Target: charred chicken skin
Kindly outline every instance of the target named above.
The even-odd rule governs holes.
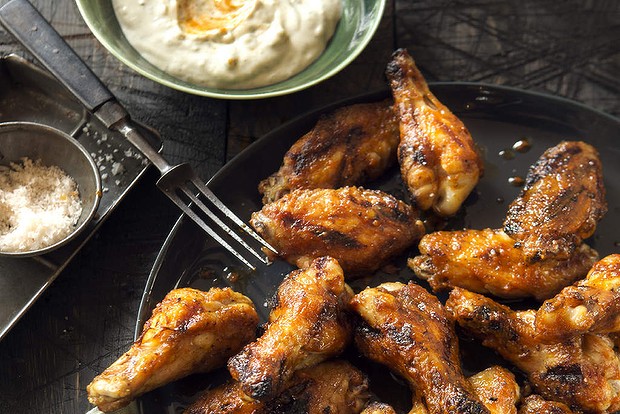
[[[365,276],[376,270],[394,256],[402,252],[420,238],[424,232],[424,227],[415,210],[405,203],[384,192],[376,190],[368,190],[356,187],[346,187],[338,189],[297,190],[264,207],[258,212],[252,213],[251,224],[279,253],[282,258],[301,268],[305,267],[315,258],[328,255],[336,258],[344,270],[347,277]]]
[[[430,413],[489,413],[490,411],[480,402],[471,385],[463,375],[460,366],[458,342],[453,326],[444,308],[436,297],[414,283],[404,284],[395,282],[382,284],[375,288],[367,288],[354,297],[351,304],[362,320],[356,331],[355,342],[359,350],[367,357],[385,365],[408,381],[413,391],[419,390],[424,404]]]
[[[563,289],[559,294],[543,303],[536,313],[535,326],[541,340],[556,342],[586,333],[608,333],[620,331],[620,254],[612,254],[602,259],[593,266],[585,279]]]
[[[565,259],[571,257],[576,250],[580,248],[583,239],[590,237],[595,231],[597,223],[607,211],[601,163],[597,152],[591,145],[577,141],[565,141],[547,150],[529,170],[522,193],[510,206],[504,225],[505,232],[521,244],[526,259],[531,262],[550,258]]]
[[[93,379],[87,389],[89,401],[105,412],[113,411],[129,404],[133,399],[146,392],[193,373],[206,372],[225,365],[228,358],[240,351],[245,345],[254,339],[258,323],[258,316],[252,302],[245,296],[230,289],[213,288],[207,292],[189,288],[182,288],[171,291],[155,308],[150,319],[146,322],[141,335],[128,351],[102,373]]]
[[[288,413],[321,414],[329,413],[346,414],[359,414],[368,402],[370,395],[368,388],[368,381],[365,375],[349,363],[344,361],[332,360],[314,366],[296,371],[282,392],[269,401],[263,402],[252,399],[245,394],[239,382],[231,382],[206,392],[186,410],[184,414],[284,414]]]
[[[396,162],[396,151],[400,139],[398,119],[392,107],[391,101],[359,104],[343,107],[321,117],[314,128],[294,143],[286,154],[279,170],[259,184],[259,191],[263,196],[263,203],[267,204],[296,189],[335,188],[346,186],[360,185],[377,178]]]
[[[403,179],[407,185],[418,207],[423,210],[431,209],[440,216],[449,216],[455,214],[478,182],[483,173],[483,164],[470,133],[460,120],[432,94],[425,80],[406,50],[400,48],[393,55],[386,69],[386,74],[390,84],[400,121],[400,143],[398,149],[398,158]]]
[[[271,399],[281,392],[296,370],[315,365],[342,352],[351,340],[353,331],[348,304],[353,294],[344,281],[344,274],[337,261],[330,257],[322,257],[313,261],[308,268],[294,271],[287,276],[278,289],[265,332],[256,341],[249,344],[239,353],[229,360],[228,367],[233,378],[241,382],[242,389],[249,397],[263,401]]]
[[[550,298],[564,287],[585,276],[590,268],[598,259],[597,252],[584,243],[566,260],[549,259],[530,263],[526,260],[522,249],[515,246],[515,241],[502,230],[483,229],[483,230],[439,231],[424,235],[418,246],[421,255],[409,259],[408,264],[417,276],[428,281],[434,290],[447,290],[453,286],[457,286],[480,293],[486,293],[505,298],[519,298],[532,297],[542,300]]]
[[[614,349],[614,343],[608,336],[600,334],[586,334],[555,343],[544,343],[539,340],[535,327],[535,310],[515,311],[484,296],[455,287],[450,294],[446,306],[456,321],[466,332],[480,340],[483,345],[493,349],[526,374],[535,391],[546,399],[562,402],[574,410],[595,413],[612,413],[620,409],[620,360]]]

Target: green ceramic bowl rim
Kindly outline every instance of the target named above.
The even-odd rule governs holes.
[[[255,89],[230,89],[223,92],[209,90],[209,87],[189,87],[160,77],[143,68],[126,57],[97,29],[97,25],[91,20],[84,5],[86,0],[76,0],[78,9],[88,27],[101,44],[113,55],[124,64],[145,77],[168,87],[188,93],[196,95],[215,98],[245,100],[280,96],[306,89],[331,77],[348,65],[364,50],[374,35],[382,19],[387,0],[376,0],[377,6],[377,16],[364,32],[363,38],[358,43],[355,49],[339,63],[328,71],[315,79],[303,83],[299,85],[271,91],[263,91],[251,92]],[[279,85],[277,84],[264,86],[266,87]]]

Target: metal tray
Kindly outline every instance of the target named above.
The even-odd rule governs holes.
[[[98,165],[102,179],[103,192],[101,201],[94,219],[83,233],[69,244],[48,254],[31,258],[0,258],[0,341],[20,318],[54,280],[113,210],[145,171],[149,164],[120,134],[110,131],[73,98],[71,94],[48,73],[26,60],[15,55],[0,56],[0,122],[19,121],[30,121],[49,125],[65,132],[77,139],[87,150]],[[155,131],[142,127],[154,147],[161,148],[161,139]]]

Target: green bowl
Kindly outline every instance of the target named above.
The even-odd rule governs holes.
[[[232,99],[256,99],[284,95],[310,87],[334,75],[345,67],[358,56],[368,43],[374,34],[382,17],[386,0],[343,0],[342,15],[335,32],[326,49],[319,58],[303,71],[284,81],[266,86],[248,89],[222,89],[207,87],[190,83],[177,78],[157,68],[142,57],[128,42],[121,29],[114,12],[111,0],[76,0],[78,8],[86,23],[97,39],[120,61],[144,76],[169,87],[193,94],[217,98]]]

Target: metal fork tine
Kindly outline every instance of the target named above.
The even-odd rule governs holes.
[[[180,209],[206,232],[210,236],[252,270],[256,270],[255,266],[248,261],[223,239],[212,229],[186,204],[174,192],[167,188],[164,192]]]
[[[225,216],[248,233],[261,244],[277,254],[276,250],[255,233],[233,213],[208,189],[203,181],[198,178],[188,163],[171,166],[157,154],[157,158],[151,154],[161,165],[157,166],[163,174],[156,184],[189,218],[193,220],[208,234],[252,270],[256,270],[256,268],[210,227],[202,218],[209,220],[221,230],[225,232],[244,248],[264,264],[271,263],[266,255],[261,255],[261,251],[249,245],[249,239],[243,239],[240,233],[232,229],[223,222]],[[208,205],[210,201],[222,214],[215,214],[219,213]]]
[[[191,190],[184,186],[180,187],[180,188],[193,203],[212,220],[223,230],[232,237],[247,250],[257,258],[263,262],[268,265],[269,261],[258,253],[250,246],[238,235],[232,230],[213,213]]]
[[[191,181],[201,192],[206,198],[231,220],[261,244],[272,252],[276,254],[279,252],[267,242],[238,217],[223,203],[216,196],[206,185],[202,180],[195,176],[193,176]]]

